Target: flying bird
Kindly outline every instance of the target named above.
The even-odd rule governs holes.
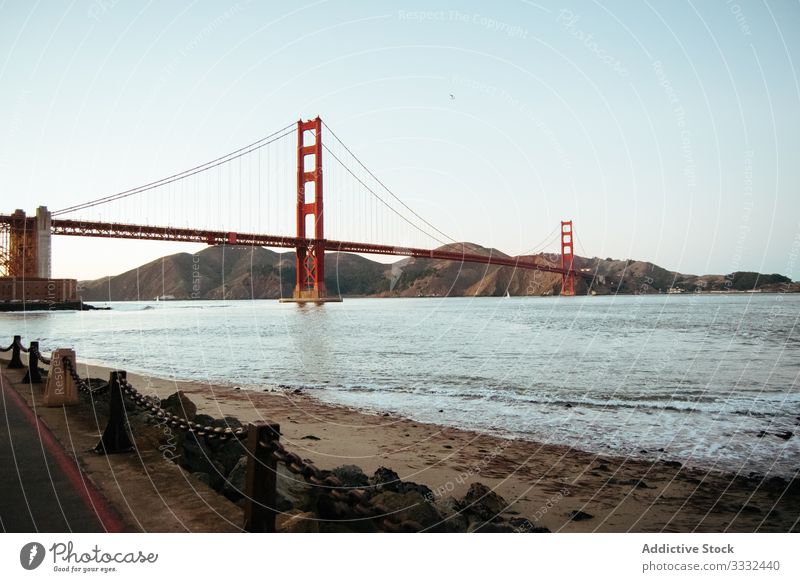
[[[449,96],[451,100],[455,100],[455,96],[452,94],[449,95]]]

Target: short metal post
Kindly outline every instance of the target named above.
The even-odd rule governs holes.
[[[97,454],[113,454],[130,452],[134,448],[129,436],[125,425],[126,413],[123,397],[122,388],[120,380],[126,379],[126,371],[111,371],[109,381],[110,403],[109,420],[101,439],[94,449]]]
[[[25,376],[21,381],[33,384],[34,383],[43,383],[39,369],[39,341],[31,341],[28,352],[28,370]]]
[[[20,369],[25,367],[21,360],[21,335],[15,335],[12,345],[12,356],[10,361],[7,367],[9,369]]]
[[[245,519],[244,530],[253,533],[272,533],[276,531],[277,500],[277,460],[272,456],[273,449],[272,444],[280,440],[280,424],[259,422],[249,424],[247,439],[248,460],[246,478],[245,505]]]

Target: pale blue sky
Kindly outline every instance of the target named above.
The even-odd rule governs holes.
[[[457,237],[518,254],[535,245],[563,219],[574,219],[580,254],[648,260],[685,273],[725,273],[735,270],[777,271],[800,279],[800,37],[799,2],[502,2],[325,2],[305,3],[135,2],[128,0],[96,0],[92,2],[0,2],[0,187],[3,212],[45,204],[54,209],[110,194],[192,166],[250,142],[301,117],[321,116],[392,189],[429,221]],[[54,243],[54,275],[86,278],[120,272],[163,254],[199,248],[191,245],[59,238]]]

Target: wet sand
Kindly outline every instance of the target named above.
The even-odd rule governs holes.
[[[649,462],[588,453],[562,446],[494,437],[470,431],[417,422],[386,413],[372,414],[324,403],[293,390],[264,392],[237,389],[233,387],[171,380],[129,373],[127,378],[141,393],[165,398],[180,389],[197,405],[198,412],[216,417],[233,416],[244,422],[263,421],[280,423],[284,446],[328,470],[343,464],[358,464],[368,475],[382,465],[395,470],[402,480],[426,484],[437,495],[462,497],[472,482],[481,481],[509,502],[508,513],[516,513],[555,532],[768,531],[797,531],[800,507],[797,481],[750,479],[723,473],[682,468],[667,456]],[[108,379],[109,368],[79,364],[79,375]],[[593,517],[578,521],[571,519],[570,512],[581,511]]]

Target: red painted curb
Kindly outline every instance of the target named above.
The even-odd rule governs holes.
[[[126,531],[123,521],[117,512],[97,489],[88,477],[80,470],[77,460],[70,456],[43,420],[38,417],[4,374],[0,374],[0,381],[6,395],[9,403],[13,405],[21,412],[32,428],[38,432],[41,441],[56,463],[66,476],[73,489],[81,498],[87,509],[97,517],[105,531],[109,533],[117,533]]]

